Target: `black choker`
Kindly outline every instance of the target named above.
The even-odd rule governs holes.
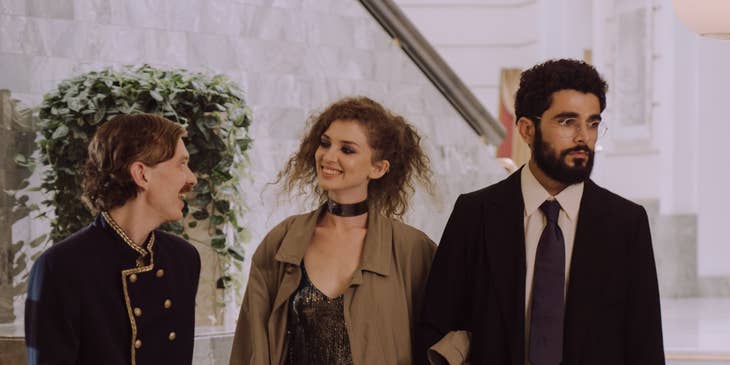
[[[326,205],[328,212],[335,215],[343,217],[348,217],[357,216],[368,212],[368,199],[357,203],[351,204],[341,204],[334,201],[328,198]]]

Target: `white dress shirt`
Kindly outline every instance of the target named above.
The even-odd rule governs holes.
[[[526,256],[525,303],[525,364],[529,364],[527,357],[529,346],[530,322],[533,277],[536,253],[540,237],[547,223],[546,217],[539,208],[542,203],[547,200],[557,200],[561,207],[558,219],[558,224],[563,233],[565,246],[565,282],[564,295],[567,291],[572,254],[580,204],[584,188],[584,183],[570,185],[553,198],[534,176],[528,164],[521,169],[521,188],[525,207],[524,214],[525,249]]]

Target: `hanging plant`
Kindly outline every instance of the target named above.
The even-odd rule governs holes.
[[[81,201],[82,177],[79,173],[87,157],[87,145],[98,127],[116,114],[153,113],[161,115],[186,127],[188,133],[186,143],[190,156],[190,167],[196,174],[198,182],[194,189],[194,197],[189,200],[184,221],[167,223],[160,228],[189,239],[194,230],[207,230],[208,244],[218,253],[221,276],[217,281],[217,287],[223,289],[234,287],[240,294],[241,281],[236,272],[241,272],[244,257],[242,244],[249,240],[249,233],[241,223],[246,210],[239,188],[246,177],[247,153],[251,144],[248,128],[251,122],[250,111],[245,102],[242,91],[226,77],[221,75],[212,76],[180,70],[162,70],[144,65],[137,68],[107,69],[89,72],[60,83],[57,89],[45,95],[39,111],[40,124],[40,160],[35,165],[47,166],[40,188],[48,198],[41,203],[46,207],[32,207],[43,215],[49,210],[55,213],[51,218],[50,241],[56,243],[84,227],[93,220],[93,213]],[[17,161],[28,161],[28,156],[16,156]],[[35,164],[25,163],[31,168]]]

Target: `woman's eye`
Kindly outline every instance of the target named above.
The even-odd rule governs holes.
[[[320,146],[325,147],[325,148],[330,147],[331,143],[330,141],[324,140],[320,140]]]
[[[352,154],[356,152],[355,150],[350,147],[346,146],[345,145],[342,149],[342,152],[346,154]]]

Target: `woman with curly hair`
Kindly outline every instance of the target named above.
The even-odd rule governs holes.
[[[322,203],[319,209],[309,213],[289,217],[269,232],[253,255],[250,276],[240,313],[232,349],[231,364],[410,364],[414,317],[418,314],[424,286],[436,246],[424,233],[397,220],[406,212],[417,181],[431,191],[429,160],[421,148],[419,135],[405,119],[392,113],[371,99],[359,97],[340,100],[312,119],[311,127],[296,152],[279,174],[287,191],[312,192]]]

